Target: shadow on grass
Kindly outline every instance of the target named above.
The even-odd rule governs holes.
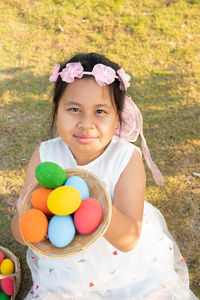
[[[0,89],[0,94],[4,104],[2,109],[1,126],[1,139],[0,143],[1,147],[1,168],[7,172],[11,170],[20,170],[26,166],[35,148],[39,145],[41,141],[47,139],[50,126],[51,108],[49,87],[48,76],[36,76],[32,73],[25,70],[12,69],[2,71],[6,74],[15,73],[12,77],[5,80],[4,79]]]
[[[13,94],[17,99],[21,99],[17,101],[18,102],[22,101],[20,102],[23,104],[27,104],[28,102],[31,106],[30,97],[30,95],[32,99],[38,98],[42,95],[47,92],[48,88],[50,85],[48,78],[49,76],[47,75],[41,76],[33,74],[31,71],[26,71],[32,69],[31,65],[29,68],[13,68],[2,70],[0,70],[1,78],[3,75],[3,79],[1,80],[0,93],[1,98],[5,92],[14,92]],[[14,103],[16,102],[13,98],[9,103],[10,104],[12,108],[12,103],[16,104]],[[12,76],[9,77],[10,73]]]

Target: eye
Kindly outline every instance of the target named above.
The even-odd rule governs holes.
[[[81,110],[77,108],[70,108],[69,111],[75,112],[79,112]]]
[[[103,111],[105,110],[100,109],[96,110],[96,113],[99,114],[105,114],[107,112]]]

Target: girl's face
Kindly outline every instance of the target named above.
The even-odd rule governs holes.
[[[75,158],[78,165],[84,165],[95,159],[103,152],[110,142],[114,134],[115,129],[117,126],[118,115],[115,107],[111,100],[108,86],[102,87],[97,84],[94,78],[85,78],[81,79],[75,79],[74,83],[68,84],[59,102],[57,114],[57,126],[58,132],[63,141],[68,145]]]

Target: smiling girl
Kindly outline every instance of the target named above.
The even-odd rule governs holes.
[[[53,102],[53,118],[52,127],[56,120],[58,137],[42,143],[34,153],[28,165],[24,188],[18,203],[19,210],[21,201],[29,186],[35,183],[35,168],[40,162],[49,161],[55,162],[65,169],[72,168],[81,168],[91,171],[104,181],[112,199],[112,216],[110,224],[104,236],[86,250],[71,257],[57,260],[37,255],[28,248],[27,255],[27,261],[30,268],[33,280],[33,287],[25,299],[29,300],[34,298],[50,300],[58,299],[91,300],[103,299],[108,300],[140,300],[182,300],[197,299],[190,290],[187,267],[177,245],[169,233],[163,216],[158,210],[145,200],[145,192],[146,180],[142,154],[152,172],[155,181],[159,184],[163,183],[162,175],[152,160],[143,134],[141,113],[130,97],[126,93],[129,84],[130,77],[120,66],[101,55],[94,53],[76,55],[62,65],[56,65],[50,80],[55,82]],[[12,231],[15,238],[22,243],[16,215],[12,223]],[[136,141],[140,133],[141,139],[142,151],[132,143]]]

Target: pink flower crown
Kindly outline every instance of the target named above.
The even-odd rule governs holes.
[[[101,86],[109,85],[117,79],[120,81],[120,89],[122,90],[126,90],[130,85],[129,80],[130,82],[130,75],[126,74],[123,68],[119,69],[117,72],[112,68],[103,64],[96,64],[93,68],[92,72],[88,72],[84,71],[83,67],[80,62],[75,62],[71,63],[67,63],[64,69],[60,72],[59,73],[60,65],[56,63],[53,73],[49,78],[50,82],[54,82],[57,81],[59,75],[61,76],[62,80],[68,83],[72,83],[74,80],[74,78],[82,78],[83,75],[92,75],[94,76],[97,83]]]

